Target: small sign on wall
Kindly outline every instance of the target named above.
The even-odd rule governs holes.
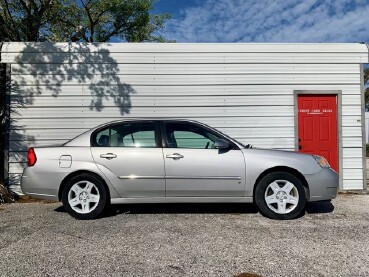
[[[299,113],[312,114],[320,114],[331,113],[334,111],[331,109],[299,109]]]

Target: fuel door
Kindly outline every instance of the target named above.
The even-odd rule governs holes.
[[[59,167],[62,168],[70,168],[72,164],[72,156],[68,155],[62,155],[59,159]]]

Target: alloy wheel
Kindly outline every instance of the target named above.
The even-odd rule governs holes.
[[[270,183],[265,191],[265,201],[269,209],[270,209],[276,213],[281,214],[287,214],[294,210],[297,206],[299,202],[299,194],[296,186],[292,183],[286,180],[276,180]]]
[[[100,193],[96,185],[91,182],[87,181],[80,181],[74,184],[73,184],[71,188],[68,193],[68,201],[71,208],[76,212],[82,214],[86,214],[91,212],[97,207],[100,200]]]

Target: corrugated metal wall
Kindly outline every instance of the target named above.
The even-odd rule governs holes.
[[[177,117],[194,119],[211,125],[247,144],[257,147],[295,150],[294,90],[342,90],[343,184],[344,189],[363,189],[362,113],[360,63],[368,62],[368,53],[365,45],[355,44],[94,44],[6,43],[3,48],[2,62],[11,63],[12,90],[11,95],[12,109],[10,127],[9,172],[15,183],[25,164],[25,150],[32,145],[46,145],[63,143],[84,131],[101,123],[126,117]]]

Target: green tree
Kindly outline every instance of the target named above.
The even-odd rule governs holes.
[[[109,41],[114,37],[118,37],[124,41],[133,42],[153,41],[160,42],[166,41],[164,37],[157,32],[162,31],[166,20],[170,18],[170,14],[160,14],[156,15],[150,13],[156,1],[154,0],[0,0],[0,41],[74,41],[97,42],[105,42]]]
[[[29,42],[42,41],[65,42],[70,41],[93,42],[109,42],[113,37],[129,42],[142,42],[146,41],[163,42],[167,40],[158,32],[163,31],[166,20],[170,18],[169,14],[150,14],[156,0],[0,0],[0,41],[22,41]],[[1,184],[4,178],[3,173],[4,147],[9,108],[6,98],[7,85],[5,64],[0,64],[0,164],[0,203],[12,200],[11,196]],[[0,50],[0,62],[1,60],[1,48]]]
[[[151,0],[109,0],[105,1],[97,0],[86,0],[78,2],[72,2],[62,9],[62,13],[58,13],[58,21],[63,22],[63,25],[53,24],[52,32],[57,40],[65,40],[71,36],[74,40],[80,40],[90,42],[104,42],[108,41],[113,37],[118,37],[124,41],[133,42],[154,41],[165,42],[165,38],[157,34],[157,31],[163,30],[165,21],[171,17],[167,14],[151,15],[150,11],[153,7],[155,1]],[[70,30],[76,30],[70,34]]]

